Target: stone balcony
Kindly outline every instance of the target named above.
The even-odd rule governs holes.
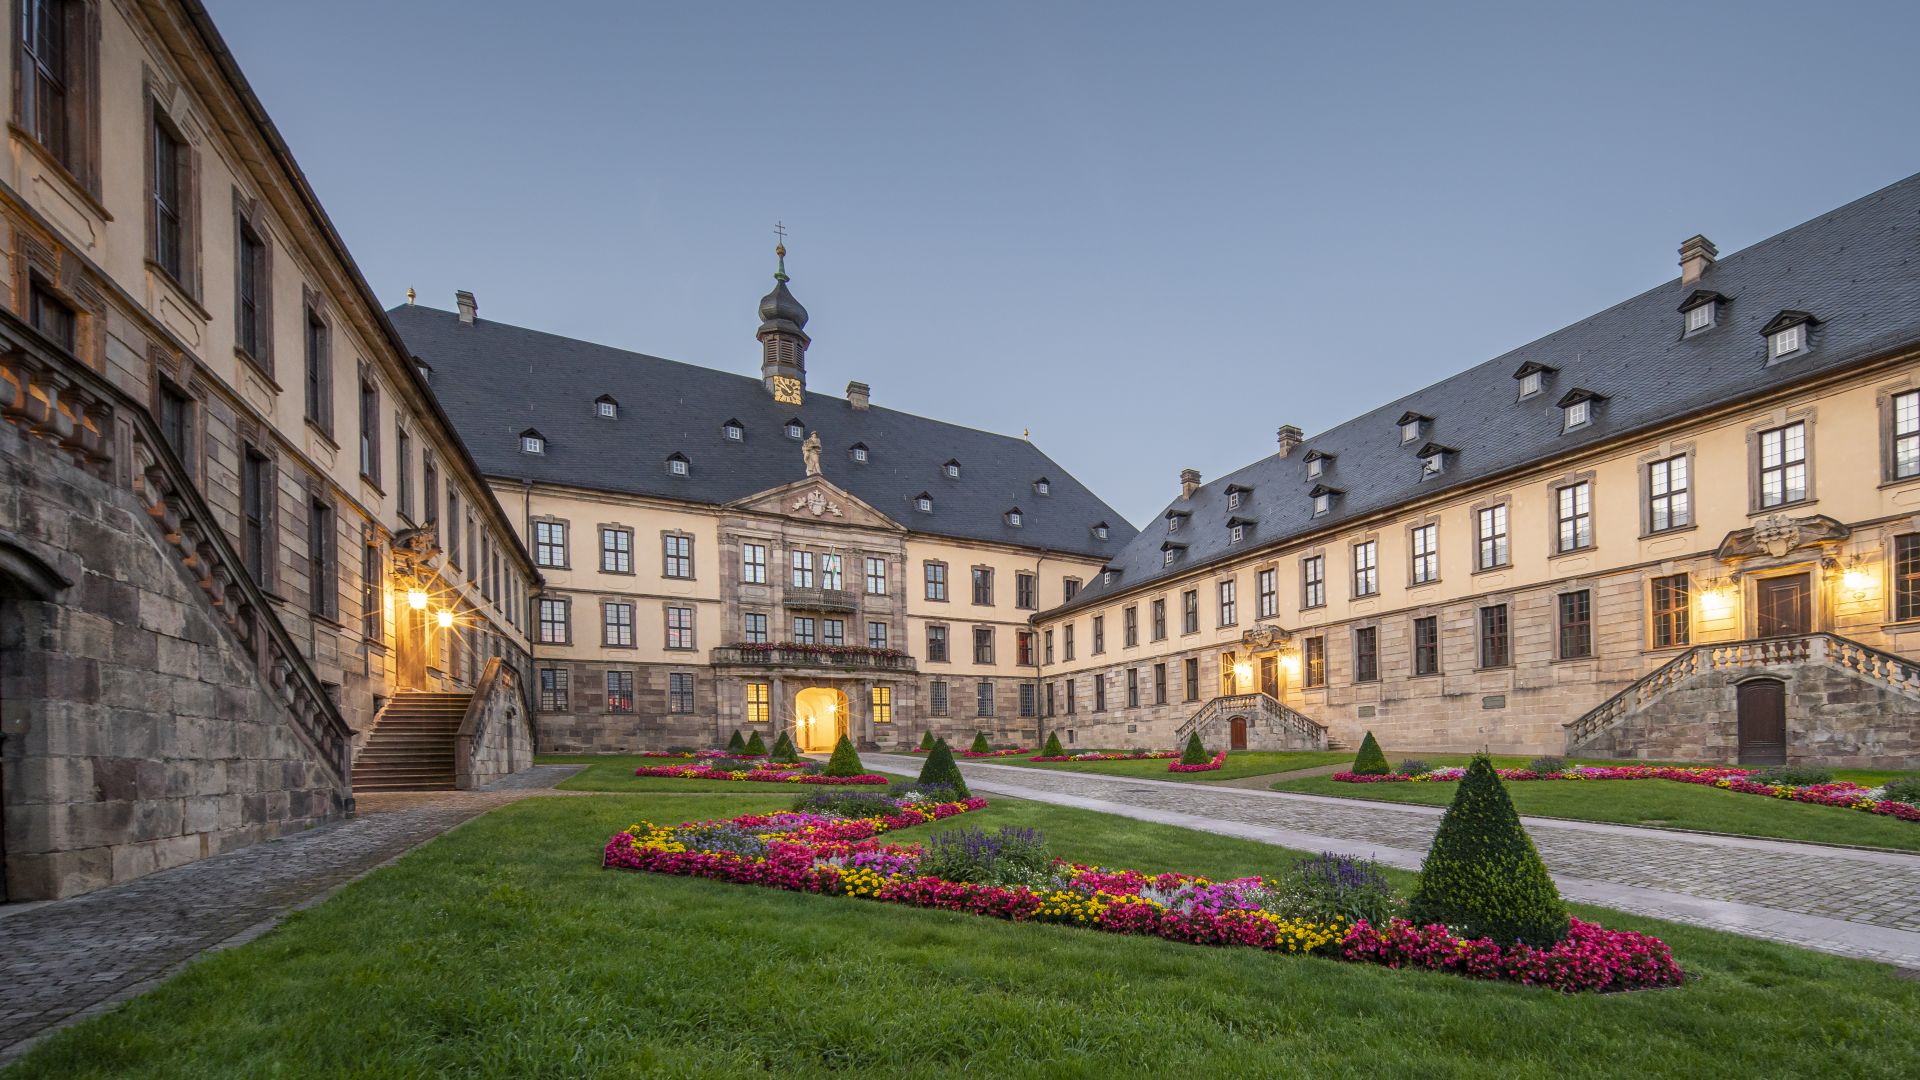
[[[710,663],[716,666],[735,666],[772,669],[821,669],[912,674],[918,669],[912,656],[885,651],[846,646],[812,646],[783,643],[779,644],[738,644],[714,647],[710,653]]]
[[[830,612],[852,612],[857,610],[857,595],[849,590],[796,587],[789,587],[784,591],[783,605],[790,609]]]

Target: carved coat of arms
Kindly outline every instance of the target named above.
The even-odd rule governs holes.
[[[794,502],[791,509],[795,511],[805,510],[816,517],[829,516],[842,517],[842,511],[839,505],[828,497],[819,488],[814,488],[804,496]]]
[[[1771,515],[1753,527],[1753,540],[1773,557],[1782,557],[1799,546],[1802,530],[1800,523],[1780,515]]]

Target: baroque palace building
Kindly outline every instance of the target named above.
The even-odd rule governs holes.
[[[418,357],[500,501],[509,507],[547,585],[533,607],[537,724],[542,750],[591,752],[718,744],[734,730],[790,731],[802,750],[828,751],[843,732],[866,746],[910,746],[925,729],[968,740],[980,730],[1006,742],[1036,739],[1042,706],[1033,614],[1065,603],[1134,537],[1133,527],[1031,443],[876,406],[865,383],[851,382],[841,397],[807,387],[808,314],[789,290],[782,247],[774,289],[759,302],[759,378],[690,365],[480,319],[472,294],[460,293],[455,313],[408,304],[388,313]]]
[[[1391,750],[1482,748],[1644,758],[1914,766],[1920,752],[1920,534],[1920,178],[1915,176],[1722,259],[1703,236],[1682,244],[1679,276],[1570,326],[1310,438],[1284,425],[1275,454],[1209,482],[1185,470],[1178,497],[1070,600],[1037,616],[1047,720],[1079,745],[1166,745],[1197,729],[1215,746],[1354,744],[1369,729]]]
[[[339,817],[352,810],[354,782],[389,774],[389,786],[474,784],[531,760],[525,692],[536,568],[480,474],[201,5],[193,0],[20,0],[12,5],[8,150],[0,175],[0,567],[0,899],[46,898],[80,892]],[[366,734],[410,697],[431,705],[399,748],[378,749]]]

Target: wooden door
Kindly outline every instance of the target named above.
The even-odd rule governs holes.
[[[1761,579],[1756,582],[1756,636],[1764,638],[1804,634],[1811,631],[1812,601],[1809,575],[1803,574]]]
[[[1784,707],[1784,683],[1775,679],[1754,679],[1740,684],[1737,689],[1738,758],[1741,764],[1764,765],[1786,763],[1786,737]]]
[[[1277,700],[1280,698],[1280,692],[1277,657],[1272,655],[1262,656],[1260,662],[1260,682],[1261,692]]]
[[[399,690],[428,690],[427,674],[428,662],[427,656],[429,629],[427,611],[413,609],[403,598],[397,607],[399,624],[396,629],[397,675]]]
[[[1230,749],[1237,751],[1247,750],[1247,722],[1245,717],[1237,715],[1230,719]]]

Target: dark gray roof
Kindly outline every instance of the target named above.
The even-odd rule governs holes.
[[[1062,609],[1093,605],[1116,593],[1364,516],[1686,415],[1841,369],[1920,340],[1920,174],[1717,261],[1698,282],[1682,285],[1678,277],[1582,321],[1316,435],[1288,457],[1270,456],[1201,486],[1190,499],[1176,499],[1167,510],[1188,512],[1175,538],[1188,546],[1164,567],[1165,513],[1109,564],[1120,572],[1104,587],[1097,578]],[[1815,318],[1809,350],[1770,364],[1762,329],[1783,313]],[[1681,307],[1700,288],[1724,295],[1715,328],[1684,337]],[[1563,433],[1561,402],[1577,389],[1593,401],[1593,422]],[[1549,369],[1541,394],[1519,401],[1516,374],[1529,365]],[[1423,481],[1418,451],[1428,444],[1448,448],[1442,472]],[[1320,485],[1338,491],[1329,515],[1313,518],[1310,491]],[[1398,424],[1415,416],[1432,417],[1418,441],[1402,443]],[[1229,545],[1229,514],[1255,521],[1239,545]],[[1318,485],[1307,479],[1307,456],[1333,455]],[[1228,486],[1252,487],[1237,510],[1228,511]]]
[[[916,533],[1005,543],[1106,559],[1119,551],[1136,533],[1122,516],[1026,439],[997,435],[876,406],[857,411],[845,399],[808,390],[803,406],[778,403],[752,378],[486,320],[462,324],[454,313],[408,304],[387,313],[413,352],[433,367],[432,387],[485,475],[719,505],[804,478],[802,445],[783,430],[791,418],[821,435],[823,476]],[[547,439],[544,455],[520,453],[518,436],[531,428]],[[593,402],[603,394],[618,400],[618,419],[599,419]],[[689,459],[689,476],[671,476],[666,460],[677,452]],[[721,429],[736,419],[744,429],[744,441],[728,441]],[[923,491],[934,499],[932,513],[916,511],[913,500]],[[865,443],[869,461],[856,464],[849,452],[854,443]],[[962,464],[958,480],[943,475],[949,459]],[[1018,506],[1022,525],[1008,525],[1005,514]],[[1037,494],[1034,481],[1048,479],[1050,494]],[[1092,529],[1105,522],[1109,538],[1097,540]],[[743,354],[758,361],[758,350],[749,339]]]

